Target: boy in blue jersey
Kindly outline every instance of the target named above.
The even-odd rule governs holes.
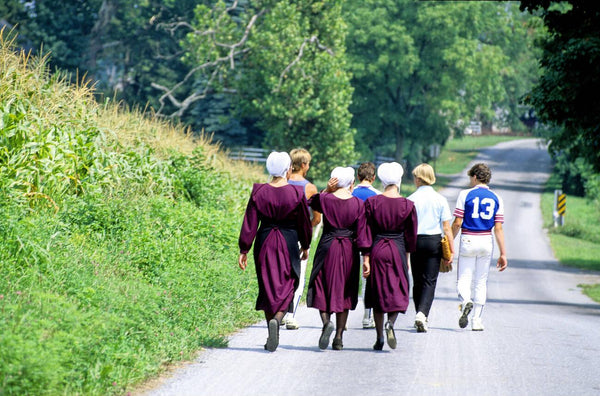
[[[382,193],[372,186],[376,176],[376,166],[371,162],[365,162],[361,163],[357,171],[357,175],[360,183],[356,186],[352,192],[352,195],[355,196],[364,201],[369,197]],[[374,320],[372,316],[372,309],[365,309],[362,324],[364,328],[374,328],[375,326]],[[364,300],[366,282],[363,279],[362,286],[362,295]],[[362,255],[361,260],[362,262]]]
[[[373,196],[382,193],[372,186],[375,179],[376,167],[372,162],[365,162],[361,163],[357,171],[357,175],[360,183],[356,186],[354,188],[352,195],[357,197],[364,201],[371,196]]]
[[[486,164],[480,163],[473,166],[468,172],[471,188],[460,191],[454,213],[455,219],[452,225],[452,231],[455,238],[461,232],[458,262],[458,272],[457,291],[462,304],[462,313],[459,320],[459,326],[464,329],[468,323],[468,317],[473,309],[472,330],[477,331],[483,331],[481,317],[487,294],[487,282],[493,249],[492,229],[495,235],[500,254],[496,265],[499,271],[505,270],[507,266],[503,227],[504,217],[504,207],[502,199],[488,188],[488,184],[491,179],[491,171]]]

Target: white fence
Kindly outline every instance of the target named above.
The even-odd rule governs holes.
[[[252,162],[265,162],[270,151],[263,149],[259,148],[247,147],[243,147],[238,149],[232,150],[229,154],[229,158],[235,160],[240,160]]]
[[[270,152],[270,150],[260,148],[250,147],[242,147],[240,148],[232,149],[229,154],[229,158],[233,160],[241,160],[251,162],[265,162]],[[396,160],[392,157],[389,157],[378,155],[371,161],[377,166],[385,162],[392,162]],[[360,162],[352,166],[358,169]]]

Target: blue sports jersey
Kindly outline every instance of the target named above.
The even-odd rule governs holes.
[[[494,226],[496,222],[504,223],[504,209],[502,199],[486,186],[477,186],[470,189],[461,191],[458,197],[454,214],[455,217],[463,218],[462,229],[462,234],[489,234]]]
[[[378,191],[373,188],[374,187],[368,186],[362,186],[358,185],[360,186],[355,187],[352,193],[353,196],[357,197],[363,201],[370,197],[378,194]]]

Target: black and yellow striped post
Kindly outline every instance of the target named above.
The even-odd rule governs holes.
[[[554,208],[553,212],[554,222],[554,227],[562,226],[564,223],[564,216],[566,212],[566,194],[562,193],[562,190],[555,190],[554,199]]]

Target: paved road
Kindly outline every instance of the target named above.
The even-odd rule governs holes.
[[[458,328],[458,304],[455,290],[456,272],[440,275],[436,297],[430,316],[430,331],[424,335],[413,330],[414,307],[396,321],[398,348],[392,351],[386,345],[383,352],[373,352],[371,347],[375,339],[374,330],[362,330],[362,307],[351,313],[343,351],[319,350],[317,343],[321,327],[317,311],[303,307],[298,314],[302,329],[295,331],[281,329],[280,347],[274,354],[262,350],[267,333],[265,323],[258,323],[232,336],[227,349],[210,349],[201,353],[196,361],[180,369],[154,386],[146,395],[221,395],[236,396],[265,395],[444,395],[516,395],[600,395],[600,306],[581,294],[577,284],[600,282],[600,276],[561,267],[553,256],[544,232],[539,206],[541,187],[548,176],[549,160],[546,150],[535,140],[521,140],[501,144],[482,152],[477,160],[487,162],[493,170],[491,186],[505,201],[506,220],[505,229],[510,268],[502,273],[492,270],[489,278],[488,301],[484,314],[485,331],[479,332]],[[443,191],[453,210],[458,190],[466,187],[467,177],[463,175]]]

